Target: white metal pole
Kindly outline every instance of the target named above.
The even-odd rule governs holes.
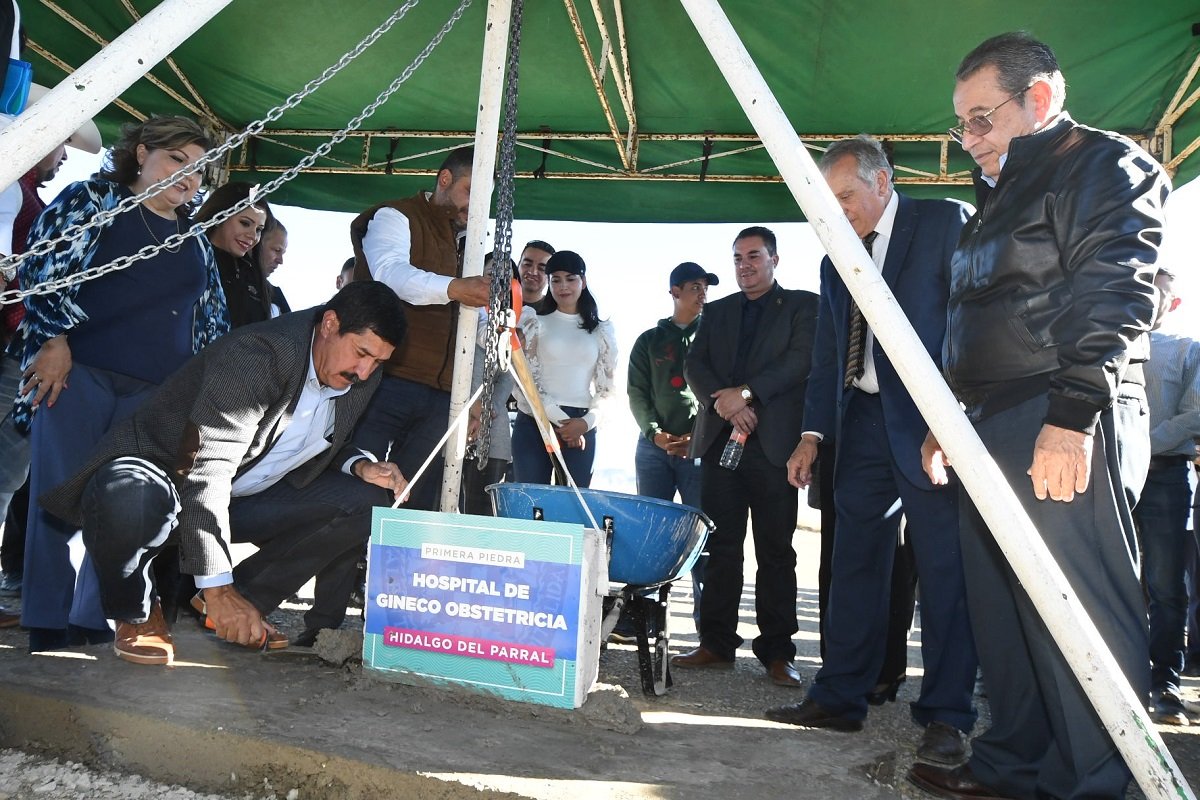
[[[165,0],[158,5],[19,116],[11,125],[0,132],[0,187],[8,186],[31,168],[57,144],[67,140],[83,122],[93,117],[227,5],[232,0]]]
[[[819,171],[716,0],[680,0],[786,182],[904,382],[1016,573],[1147,797],[1178,800],[1195,797],[1147,715],[1141,698],[1137,697],[1031,521],[956,402],[837,203]]]
[[[463,269],[463,276],[476,276],[482,274],[493,189],[500,116],[505,82],[507,48],[511,14],[511,0],[490,0],[487,12],[475,139],[475,146]],[[476,309],[460,307],[455,347],[449,420],[454,420],[470,395],[478,319]],[[457,512],[467,432],[465,425],[459,427],[454,437],[447,442],[440,511]]]

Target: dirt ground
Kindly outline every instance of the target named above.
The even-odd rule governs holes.
[[[920,683],[919,626],[910,638],[910,674],[897,702],[873,709],[862,734],[799,729],[766,721],[763,709],[800,699],[803,691],[773,686],[747,648],[739,652],[734,671],[673,671],[674,685],[663,698],[642,695],[634,648],[615,644],[600,655],[600,687],[579,711],[565,711],[432,687],[413,687],[379,680],[354,661],[339,666],[300,652],[263,656],[209,639],[188,619],[176,626],[178,660],[170,670],[119,663],[106,645],[54,655],[28,656],[20,630],[0,631],[0,746],[15,750],[0,753],[0,800],[23,798],[208,798],[304,798],[672,798],[696,800],[739,798],[925,798],[903,780],[921,731],[910,721],[906,702],[916,698]],[[816,532],[799,530],[798,665],[807,683],[817,670]],[[1200,780],[1200,724],[1162,732],[1188,780]],[[696,645],[688,583],[681,580],[671,599],[672,652]],[[285,607],[273,619],[287,633],[299,632],[303,605]],[[753,636],[753,588],[747,585],[742,602],[743,636]],[[1186,697],[1200,700],[1200,681],[1187,678]],[[987,724],[986,698],[981,698],[979,731]],[[138,776],[182,788],[143,786]],[[321,643],[327,654],[347,640]],[[361,617],[347,623],[351,638]]]

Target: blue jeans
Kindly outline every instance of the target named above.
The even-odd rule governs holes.
[[[700,508],[701,496],[701,469],[699,460],[670,455],[644,436],[638,438],[635,454],[636,486],[639,495],[670,501],[675,499],[677,492],[681,503],[696,508]],[[699,626],[699,614],[706,557],[702,555],[696,562],[691,571],[693,586],[693,620]]]
[[[1188,556],[1185,568],[1188,583],[1189,599],[1187,631],[1187,650],[1185,664],[1200,662],[1200,544],[1195,539],[1195,533],[1198,526],[1196,516],[1200,515],[1200,509],[1193,505],[1192,512],[1193,516],[1192,527],[1193,541],[1188,547]]]
[[[1191,496],[1188,480],[1189,463],[1181,457],[1176,464],[1151,468],[1139,502],[1134,511],[1142,554],[1143,579],[1149,599],[1151,686],[1154,693],[1166,691],[1178,695],[1185,656],[1184,650],[1188,595],[1185,576],[1188,548],[1194,546],[1187,525]]]
[[[701,467],[698,459],[684,458],[670,455],[643,436],[639,437],[635,452],[636,485],[638,494],[672,502],[678,492],[679,502],[697,508],[701,505]]]
[[[513,465],[516,482],[550,485],[553,471],[552,454],[547,452],[534,419],[525,413],[518,413],[513,432]],[[589,487],[592,478],[596,443],[596,430],[592,429],[585,434],[586,448],[562,448],[564,461],[578,487]],[[574,418],[583,417],[589,409],[563,406],[562,410]]]

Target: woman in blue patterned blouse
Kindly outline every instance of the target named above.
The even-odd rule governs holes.
[[[227,308],[209,241],[202,236],[161,248],[155,255],[98,278],[25,299],[26,315],[9,350],[22,358],[24,384],[14,408],[14,422],[32,426],[31,496],[37,497],[72,475],[109,427],[130,415],[149,393],[196,351],[229,329]],[[26,537],[22,624],[30,630],[30,652],[112,640],[91,565],[73,528],[41,510],[31,508]],[[180,117],[157,117],[126,126],[98,175],[67,187],[36,221],[28,239],[32,243],[58,236],[73,225],[84,223],[201,158],[212,143],[196,122]],[[199,173],[177,180],[100,228],[89,230],[48,253],[27,260],[20,268],[21,286],[31,287],[97,267],[150,246],[161,246],[173,235],[188,231],[190,206],[201,181]]]

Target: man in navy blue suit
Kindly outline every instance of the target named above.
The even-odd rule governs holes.
[[[977,719],[972,700],[977,661],[968,618],[959,546],[956,492],[932,485],[921,467],[919,450],[927,426],[885,352],[881,349],[828,257],[821,265],[821,301],[811,374],[805,400],[805,432],[788,462],[789,479],[800,488],[809,485],[818,444],[824,436],[835,436],[838,447],[834,481],[836,522],[824,663],[803,702],[769,710],[767,717],[802,726],[859,731],[884,658],[891,580],[901,514],[906,518],[906,534],[912,543],[920,586],[924,675],[920,695],[912,707],[914,721],[926,728],[917,757],[951,765],[965,757],[965,736]],[[821,160],[821,172],[933,360],[939,360],[945,335],[950,261],[970,207],[950,200],[912,200],[893,191],[891,166],[878,141],[862,136],[833,144]]]

